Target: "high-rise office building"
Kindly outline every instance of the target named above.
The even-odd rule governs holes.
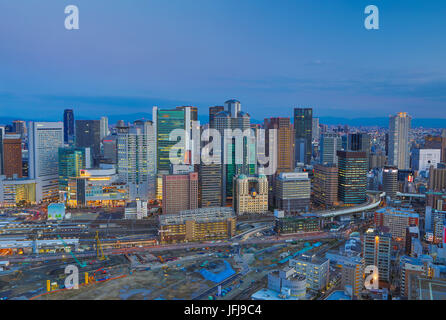
[[[437,169],[437,164],[441,162],[441,149],[419,149],[417,148],[412,150],[411,165],[411,169],[415,171],[428,173],[431,166]]]
[[[290,172],[288,173],[280,173],[275,182],[275,208],[282,210],[288,214],[295,214],[304,211],[308,211],[310,205],[311,193],[311,182],[306,172]]]
[[[66,109],[65,108],[63,117],[64,129],[64,143],[67,144],[72,144],[74,143],[75,131],[74,118],[74,114],[72,109]]]
[[[368,162],[369,160],[371,149],[371,139],[369,134],[367,133],[351,133],[353,134],[348,134],[348,142],[347,151],[362,151],[366,153],[367,163],[367,169],[369,166]]]
[[[372,265],[378,268],[379,277],[379,281],[389,282],[390,278],[391,249],[392,235],[389,233],[385,233],[374,229],[370,229],[364,234],[363,255],[364,260],[366,266]]]
[[[396,167],[401,170],[410,169],[409,139],[409,133],[411,126],[411,117],[406,113],[402,112],[390,117],[389,130],[389,154],[388,163]]]
[[[440,149],[441,155],[441,162],[446,162],[446,137],[440,136],[433,136],[429,135],[425,137],[425,140],[424,149]],[[443,130],[443,132],[446,132],[446,130]]]
[[[315,204],[316,203],[329,207],[334,205],[338,200],[338,169],[336,165],[330,164],[322,165],[317,163],[314,167],[314,180],[313,187]]]
[[[75,134],[76,138],[76,147],[90,148],[94,167],[99,167],[100,157],[101,142],[100,129],[100,120],[75,120],[76,130]]]
[[[352,133],[348,134],[348,151],[363,151],[367,153],[367,156],[370,152],[370,138],[369,134],[365,133]]]
[[[181,157],[180,164],[192,164],[192,130],[193,121],[197,121],[197,109],[194,107],[178,107],[175,109],[165,110],[154,107],[152,112],[154,128],[156,135],[156,163],[157,173],[169,173],[171,166],[170,151],[175,152],[176,157]],[[189,139],[182,138],[185,143],[183,146],[178,146],[178,141],[171,141],[169,137],[172,132],[177,129],[181,129],[189,133]]]
[[[162,210],[163,214],[177,214],[185,210],[192,210],[198,208],[198,173],[194,173],[175,175],[163,175],[162,180]]]
[[[109,131],[108,122],[108,118],[104,116],[103,115],[100,119],[100,138],[101,142],[107,135],[108,137]]]
[[[307,164],[311,164],[312,150],[312,138],[313,116],[313,108],[294,108],[294,119],[295,141],[295,162]]]
[[[186,139],[186,150],[185,157],[186,155],[186,160],[185,164],[192,165],[200,164],[199,163],[201,159],[199,155],[200,155],[200,143],[201,145],[200,136],[201,128],[198,119],[198,108],[193,106],[181,106],[176,108],[182,110],[183,110],[185,114],[185,129],[189,136],[189,139]]]
[[[117,140],[118,136],[115,134],[113,135],[109,135],[103,138],[102,142],[103,148],[103,152],[101,162],[111,164],[117,164]]]
[[[391,197],[389,198],[394,199],[398,190],[398,170],[396,167],[386,166],[383,170],[383,190],[386,194],[386,196]]]
[[[57,201],[59,197],[58,188],[58,149],[63,146],[63,122],[30,122],[28,140],[29,138],[29,179],[36,179],[36,202]]]
[[[14,120],[13,123],[13,132],[19,135],[21,139],[25,138],[27,132],[26,123],[25,121],[19,120]]]
[[[268,212],[268,181],[265,175],[247,176],[242,174],[233,178],[234,180],[234,188],[233,207],[236,213],[240,215],[247,213],[258,213],[260,214]]]
[[[314,141],[318,141],[320,140],[320,136],[321,132],[319,122],[319,118],[313,118],[312,123],[312,140]]]
[[[117,138],[117,158],[118,172],[120,179],[127,184],[130,201],[135,199],[148,200],[155,199],[155,187],[156,179],[155,160],[155,129],[151,121],[147,121],[140,127],[133,127],[126,133],[118,133]]]
[[[256,174],[256,139],[255,135],[251,129],[250,122],[250,116],[241,110],[241,105],[239,101],[235,100],[229,100],[225,102],[225,110],[215,115],[214,122],[214,129],[219,131],[221,138],[221,160],[223,172],[222,174],[223,180],[222,197],[223,201],[233,197],[233,177],[240,174],[251,175]],[[225,131],[230,130],[235,133],[239,129],[242,136],[238,137],[233,136],[228,138],[229,141],[225,141]],[[244,135],[244,133],[249,133],[249,135]],[[241,148],[237,148],[238,144]]]
[[[67,148],[59,148],[58,154],[59,190],[62,191],[68,191],[68,183],[70,178],[80,177],[80,171],[86,169],[86,154],[84,148],[69,147]]]
[[[368,166],[367,165],[366,153],[359,151],[354,152],[352,151],[338,151],[338,198],[345,204],[359,204],[366,201],[367,170]]]
[[[371,153],[369,157],[369,170],[377,168],[383,168],[387,163],[387,157],[385,154],[381,153]]]
[[[215,127],[214,122],[215,115],[222,111],[224,111],[224,106],[214,106],[209,108],[209,126],[210,128],[214,128]]]
[[[4,135],[3,142],[3,167],[4,175],[9,178],[13,178],[15,176],[18,178],[22,178],[22,140],[20,134],[13,134],[9,133]]]
[[[271,157],[273,150],[273,146],[270,147],[269,142],[269,130],[277,130],[276,139],[277,147],[277,151],[274,156],[277,166],[276,173],[286,172],[290,172],[294,170],[294,130],[290,122],[290,118],[270,118],[264,120],[265,140],[265,146],[266,156]]]
[[[333,164],[337,165],[338,158],[337,157],[337,151],[340,151],[342,148],[342,139],[338,133],[325,133],[321,135],[320,148],[320,164]]]
[[[218,207],[223,205],[221,188],[222,190],[222,166],[219,164],[206,164],[202,162],[199,166],[198,172],[199,178],[199,207]]]
[[[437,168],[431,167],[429,171],[429,189],[435,191],[439,191],[446,190],[446,168]]]

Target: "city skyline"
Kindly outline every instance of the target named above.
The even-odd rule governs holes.
[[[189,316],[277,318],[277,308],[267,301],[275,300],[293,308],[293,301],[385,301],[446,300],[446,102],[445,25],[446,2],[423,2],[419,0],[299,0],[211,0],[94,0],[75,0],[65,3],[55,0],[0,0],[0,121],[0,300],[139,300],[156,305],[159,300],[176,301],[174,308],[159,306],[162,315]]]
[[[381,28],[371,32],[363,27],[365,1],[330,3],[326,1],[301,2],[285,1],[278,7],[267,1],[248,1],[241,5],[233,1],[183,3],[179,1],[164,2],[154,1],[136,6],[135,2],[90,2],[79,0],[80,30],[68,31],[63,27],[63,4],[52,1],[28,3],[25,8],[18,2],[3,4],[0,13],[0,28],[10,30],[0,43],[0,59],[3,72],[0,76],[0,117],[34,118],[43,114],[58,114],[67,108],[77,109],[78,118],[122,114],[123,109],[130,113],[150,112],[153,104],[166,109],[180,105],[193,105],[202,110],[234,96],[243,102],[246,111],[259,120],[271,116],[271,110],[278,116],[289,116],[293,107],[311,106],[319,117],[335,117],[341,114],[350,118],[387,116],[402,111],[410,113],[414,118],[446,118],[445,97],[446,71],[442,58],[444,42],[439,41],[445,28],[439,24],[445,4],[437,3],[404,5],[401,1],[375,1],[381,12]],[[24,13],[28,19],[20,18]]]

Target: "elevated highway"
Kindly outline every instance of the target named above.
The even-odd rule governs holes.
[[[314,213],[323,218],[331,218],[339,216],[353,214],[375,209],[379,207],[385,196],[385,192],[378,193],[372,192],[368,192],[367,197],[368,199],[366,203],[353,207],[346,208],[335,210],[326,211]]]

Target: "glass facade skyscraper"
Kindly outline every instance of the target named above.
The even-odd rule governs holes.
[[[225,110],[215,115],[214,122],[214,129],[218,130],[221,136],[221,156],[223,184],[222,191],[222,198],[224,202],[226,198],[231,198],[233,195],[233,177],[240,174],[251,175],[255,175],[257,170],[256,161],[256,140],[255,135],[250,125],[250,116],[241,110],[241,105],[239,101],[235,100],[229,100],[225,102]],[[237,130],[238,128],[242,134],[247,130],[251,130],[249,136],[244,135],[241,139],[242,153],[242,158],[238,158],[236,150],[237,143],[237,139],[233,136],[230,141],[225,141],[225,130]]]
[[[30,122],[29,129],[29,179],[36,179],[36,202],[47,201],[53,201],[58,199],[58,153],[59,147],[63,146],[63,122]]]
[[[138,198],[144,200],[150,200],[155,198],[155,183],[156,179],[155,168],[155,131],[152,121],[146,121],[140,126],[131,127],[128,132],[118,133],[117,140],[117,155],[118,173],[121,180],[127,184],[128,191],[130,200],[135,200]]]
[[[294,119],[295,141],[295,161],[300,162],[306,164],[311,164],[312,150],[312,138],[313,116],[313,108],[294,108]]]
[[[93,161],[95,167],[99,166],[100,154],[101,143],[100,128],[100,120],[76,120],[76,147],[90,148]]]
[[[162,172],[168,174],[170,170],[171,164],[170,158],[169,156],[172,149],[176,155],[180,155],[183,159],[183,164],[187,164],[187,158],[186,149],[176,146],[178,142],[176,141],[170,141],[169,136],[174,129],[182,129],[187,130],[191,120],[188,114],[188,109],[184,108],[179,108],[167,110],[159,109],[155,107],[153,114],[153,122],[155,123],[156,135],[156,157],[157,171],[158,173]]]
[[[64,112],[63,120],[64,124],[64,143],[67,144],[73,144],[74,142],[74,132],[75,128],[74,123],[74,113],[72,109],[65,109]]]
[[[85,149],[72,147],[73,148],[59,148],[58,155],[59,167],[58,165],[59,177],[59,191],[67,191],[69,178],[79,177],[80,171],[86,168]]]
[[[335,164],[336,166],[338,160],[337,155],[337,151],[340,151],[342,148],[342,139],[338,133],[325,133],[321,135],[320,148],[320,164]]]
[[[366,195],[367,173],[368,166],[365,152],[358,151],[354,152],[344,151],[337,151],[338,159],[338,194],[339,200],[346,204],[360,204],[366,201]]]

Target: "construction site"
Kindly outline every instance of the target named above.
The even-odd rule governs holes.
[[[83,300],[198,300],[231,299],[249,299],[252,294],[266,285],[266,276],[271,271],[285,266],[290,258],[304,251],[312,250],[323,253],[339,241],[332,239],[328,240],[308,241],[304,240],[273,244],[254,244],[222,243],[223,246],[190,248],[160,251],[144,250],[133,253],[105,256],[100,245],[93,259],[84,259],[69,255],[61,261],[45,261],[28,264],[16,264],[10,274],[0,277],[0,294],[2,298],[13,299],[52,300],[78,299]],[[79,273],[79,288],[65,288],[65,267],[70,264],[77,266]]]

